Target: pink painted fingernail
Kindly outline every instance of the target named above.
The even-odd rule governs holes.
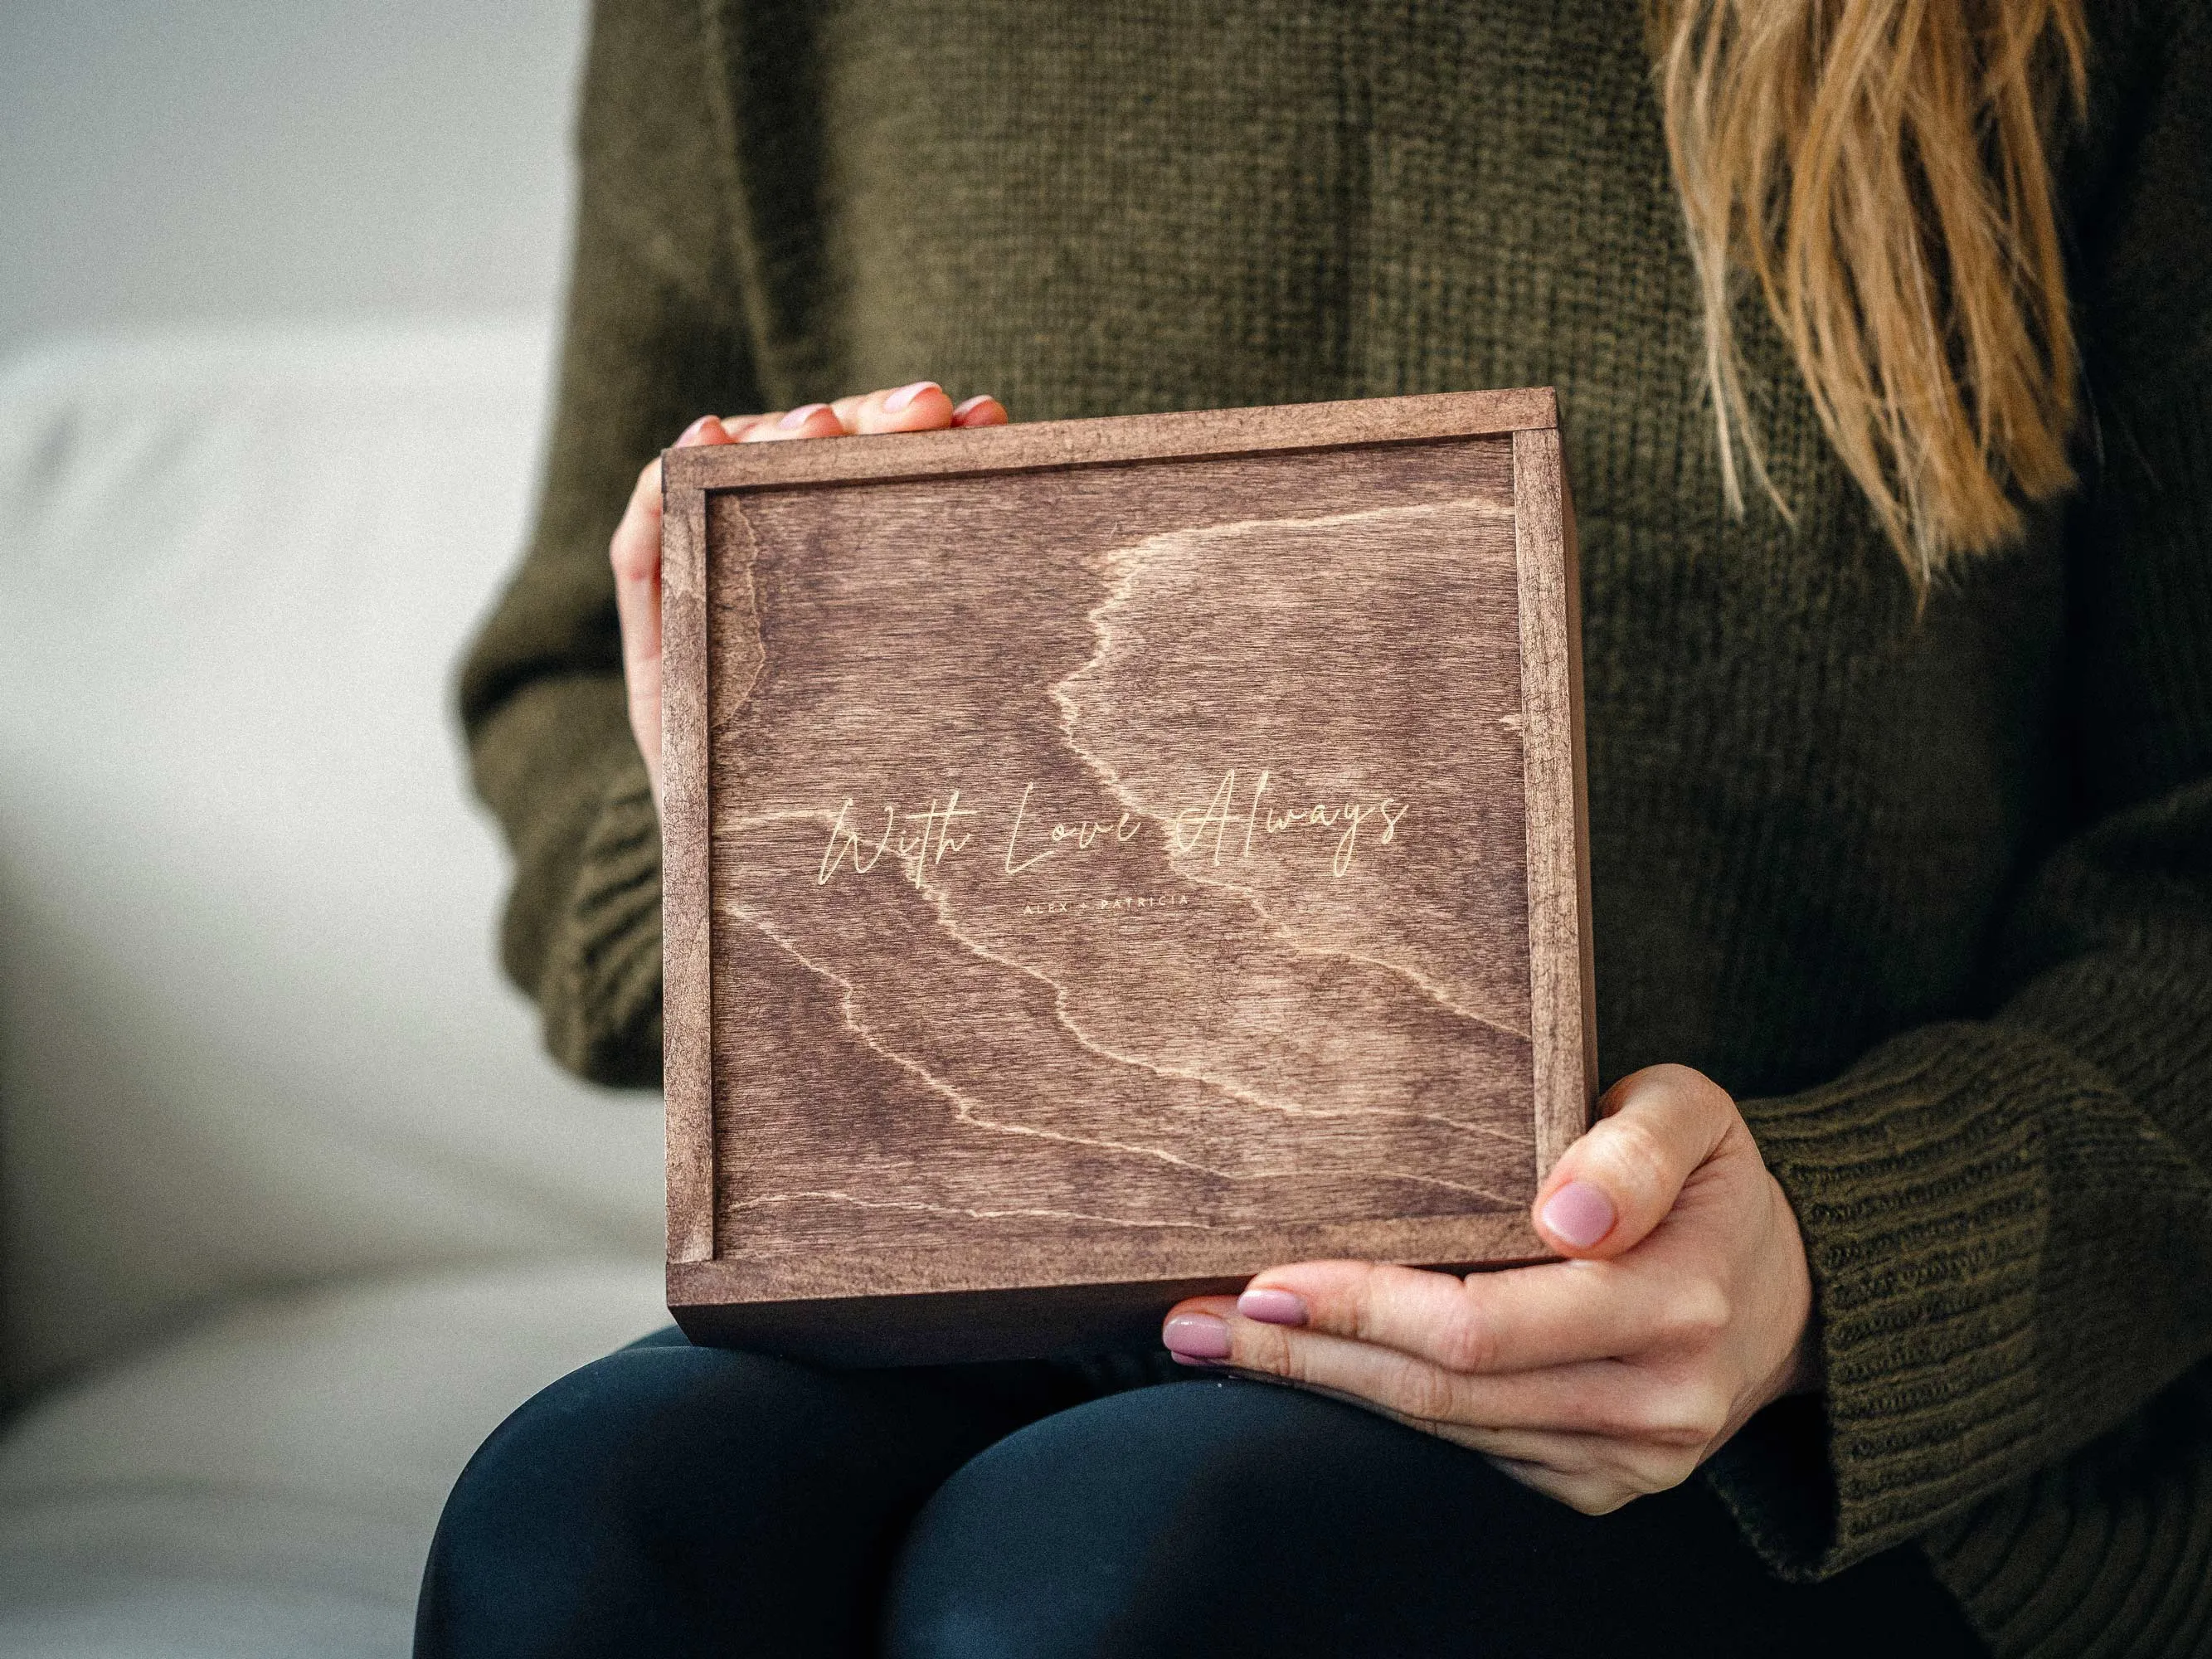
[[[1240,1295],[1237,1304],[1239,1316],[1256,1322],[1283,1326],[1302,1326],[1307,1323],[1310,1312],[1303,1298],[1288,1291],[1270,1288],[1249,1289]]]
[[[955,407],[952,416],[957,420],[995,400],[991,394],[978,394],[963,401]]]
[[[1573,1248],[1587,1248],[1602,1239],[1615,1224],[1617,1218],[1613,1205],[1604,1192],[1591,1182],[1577,1180],[1560,1188],[1544,1206],[1540,1220],[1548,1231]]]
[[[1165,1347],[1178,1356],[1195,1359],[1218,1359],[1226,1358],[1231,1351],[1226,1322],[1216,1316],[1203,1314],[1182,1314],[1168,1320],[1162,1333]]]
[[[803,426],[815,414],[826,409],[828,405],[817,402],[794,408],[782,416],[778,424],[782,429],[793,430]]]
[[[936,382],[930,380],[919,380],[896,389],[886,395],[883,407],[887,413],[898,413],[908,408],[922,392],[929,390],[941,390]]]

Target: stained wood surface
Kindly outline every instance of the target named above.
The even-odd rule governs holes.
[[[667,1255],[671,1262],[707,1261],[714,1253],[712,1061],[712,910],[708,890],[708,615],[704,497],[695,490],[665,504],[662,543],[664,678],[663,799],[664,1081],[666,1103]]]
[[[1334,1254],[1469,1266],[1540,1255],[1525,1213],[1540,1173],[1586,1120],[1592,1080],[1580,836],[1571,538],[1548,392],[1080,422],[908,438],[672,451],[665,550],[671,1301],[694,1334],[853,1359],[947,1358],[1084,1347],[1136,1328],[1189,1285],[1229,1284],[1271,1262]]]

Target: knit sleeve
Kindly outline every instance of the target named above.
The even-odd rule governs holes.
[[[628,726],[608,543],[641,466],[697,415],[758,409],[728,235],[727,153],[711,90],[705,7],[681,0],[605,0],[592,15],[578,131],[580,200],[553,428],[536,526],[524,562],[464,663],[459,696],[478,789],[504,826],[517,863],[501,936],[506,970],[540,1005],[548,1048],[564,1066],[604,1083],[652,1085],[660,1078],[660,835],[644,767]]]
[[[2153,1534],[2207,1554],[2212,1495],[2195,1369],[2212,1352],[2212,46],[2201,6],[2165,33],[2140,84],[2118,58],[2100,64],[2106,100],[2124,100],[2103,181],[2077,214],[2082,253],[2075,285],[2090,397],[2081,492],[2069,507],[2069,655],[2064,722],[2073,746],[2078,830],[2030,873],[2007,921],[1989,1018],[1913,1030],[1886,1043],[1830,1085],[1742,1109],[1799,1218],[1810,1260],[1826,1372],[1825,1414],[1800,1405],[1770,1412],[1716,1460],[1711,1474],[1775,1565],[1812,1577],[1919,1535],[1987,1629],[2054,1628],[2088,1574],[2112,1577],[2143,1518],[2118,1519],[2132,1477],[2104,1468],[2072,1504],[2100,1540],[1991,1540],[2022,1512],[2017,1491],[2077,1455],[2092,1462],[2151,1420],[2164,1425],[2151,1467],[2197,1514]],[[2132,1593],[2135,1613],[2194,1591],[2208,1569],[2200,1559]],[[2099,1562],[2058,1567],[2077,1544]]]

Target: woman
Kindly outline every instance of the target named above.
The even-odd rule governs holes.
[[[582,120],[583,199],[560,409],[538,537],[464,677],[477,778],[518,852],[504,951],[564,1062],[607,1082],[652,1084],[659,1053],[656,473],[637,468],[666,442],[768,441],[995,421],[1528,384],[1560,387],[1581,530],[1599,1028],[1615,1086],[1534,1209],[1565,1262],[1469,1279],[1346,1263],[1287,1264],[1168,1319],[1164,1352],[1069,1364],[834,1374],[661,1339],[550,1389],[492,1438],[456,1489],[426,1577],[418,1651],[442,1655],[750,1650],[797,1654],[1850,1652],[2170,1655],[2212,1643],[2212,23],[2202,5],[2040,0],[1679,0],[1196,7],[883,0],[852,9],[608,0],[596,20]]]

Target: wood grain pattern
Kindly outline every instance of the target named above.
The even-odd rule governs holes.
[[[1591,1085],[1576,766],[1571,547],[1550,393],[1526,392],[671,453],[667,662],[671,1303],[694,1334],[854,1359],[940,1358],[1085,1346],[1158,1314],[1182,1285],[1232,1281],[1275,1261],[1338,1254],[1468,1266],[1539,1255],[1525,1212],[1540,1170],[1586,1120]],[[988,1292],[1018,1293],[1023,1319],[983,1318]]]

